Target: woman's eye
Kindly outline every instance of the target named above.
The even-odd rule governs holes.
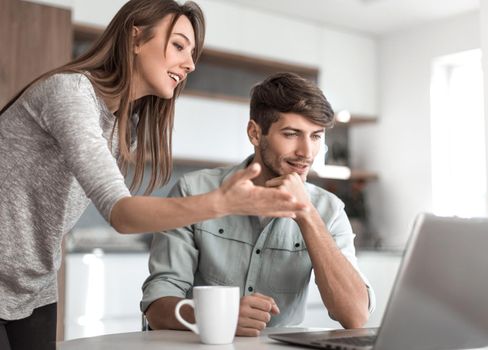
[[[182,51],[183,50],[183,46],[181,46],[181,45],[177,43],[173,43],[174,47],[179,51]]]

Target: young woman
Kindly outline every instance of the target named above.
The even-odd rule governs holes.
[[[181,90],[187,75],[193,71],[203,46],[205,27],[203,13],[193,1],[180,5],[172,0],[131,0],[120,9],[96,44],[88,53],[68,64],[43,75],[25,88],[0,111],[0,349],[54,349],[56,322],[56,271],[59,266],[62,235],[71,229],[91,200],[104,217],[120,233],[161,231],[224,215],[294,216],[303,206],[283,189],[262,188],[253,185],[252,180],[259,172],[259,168],[251,167],[228,179],[217,191],[193,197],[171,199],[131,195],[123,180],[130,161],[135,163],[131,189],[140,188],[147,160],[151,160],[152,170],[146,195],[169,179],[172,167],[171,142],[175,98]]]

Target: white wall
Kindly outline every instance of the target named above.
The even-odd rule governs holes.
[[[383,237],[388,245],[403,245],[408,236],[410,225],[416,213],[431,210],[432,202],[430,138],[430,102],[429,98],[431,63],[434,57],[480,47],[479,14],[476,12],[432,23],[409,30],[388,34],[379,40],[379,108],[380,120],[378,126],[356,128],[352,134],[352,153],[363,162],[364,167],[379,171],[380,179],[369,187],[369,204],[373,224]]]
[[[246,131],[249,118],[249,107],[245,104],[240,104],[186,96],[182,96],[178,100],[176,106],[176,114],[173,138],[173,157],[181,159],[205,159],[210,161],[236,163],[241,161],[254,152],[253,148],[248,139]]]
[[[378,112],[377,84],[378,78],[378,69],[377,40],[370,36],[332,30],[324,27],[322,29],[319,43],[320,47],[320,85],[336,112],[347,108],[351,113],[369,116],[376,116]]]
[[[235,4],[229,4],[224,1],[206,0],[196,0],[202,8],[207,20],[207,29],[206,46],[233,52],[264,58],[275,59],[314,66],[320,65],[320,47],[319,47],[321,28],[320,26],[261,11]]]

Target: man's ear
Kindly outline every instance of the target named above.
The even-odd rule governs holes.
[[[253,120],[249,120],[247,127],[247,131],[249,139],[253,146],[257,147],[259,146],[262,135],[260,126]]]
[[[132,34],[133,38],[133,48],[134,54],[138,54],[140,51],[140,46],[141,48],[140,41],[141,30],[139,27],[135,26],[133,26]]]

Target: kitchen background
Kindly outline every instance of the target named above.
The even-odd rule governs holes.
[[[244,130],[248,117],[248,90],[253,83],[274,70],[292,70],[317,81],[338,114],[338,124],[327,136],[328,154],[321,154],[311,181],[336,193],[343,199],[356,231],[359,263],[375,288],[378,306],[367,326],[377,326],[380,322],[415,215],[422,210],[447,215],[479,216],[487,214],[486,139],[487,129],[482,104],[488,106],[487,92],[483,90],[482,68],[488,68],[488,60],[480,54],[488,51],[488,3],[476,0],[304,0],[298,5],[294,0],[197,0],[207,17],[206,51],[200,65],[177,103],[174,140],[175,171],[171,182],[154,195],[165,195],[180,174],[196,169],[239,162],[252,151]],[[141,295],[140,287],[147,274],[147,252],[150,236],[119,236],[105,222],[91,206],[65,241],[65,264],[60,271],[60,318],[59,337],[68,339],[105,333],[140,330],[141,318],[138,305]],[[0,105],[17,89],[41,72],[58,65],[87,48],[125,1],[117,0],[48,0],[40,1],[0,0]],[[305,326],[337,327],[323,308],[318,291],[311,282]]]

